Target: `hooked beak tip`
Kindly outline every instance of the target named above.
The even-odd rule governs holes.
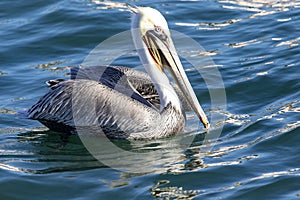
[[[210,123],[208,122],[204,122],[206,123],[202,123],[204,124],[204,128],[208,130],[210,127]]]

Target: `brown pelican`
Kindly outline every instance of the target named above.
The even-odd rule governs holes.
[[[183,130],[186,122],[185,113],[185,107],[189,107],[193,109],[205,128],[209,128],[209,123],[205,114],[199,103],[187,77],[172,41],[166,20],[160,12],[150,7],[144,7],[128,6],[133,14],[132,21],[131,30],[134,42],[136,48],[140,59],[147,73],[128,68],[112,66],[102,67],[77,68],[71,69],[71,80],[63,80],[49,81],[48,84],[51,88],[49,92],[45,95],[34,105],[28,110],[28,117],[39,121],[50,129],[61,132],[70,133],[74,133],[79,127],[84,127],[91,131],[100,132],[111,138],[144,139],[149,139],[169,136],[177,133]],[[165,72],[169,72],[177,86],[173,86]]]

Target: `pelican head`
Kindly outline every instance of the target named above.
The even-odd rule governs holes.
[[[168,102],[172,102],[171,98],[177,98],[177,102],[180,104],[176,95],[174,97],[174,90],[170,91],[170,87],[168,88],[169,92],[161,85],[171,85],[165,73],[167,70],[179,87],[187,101],[195,112],[205,128],[209,128],[209,122],[202,108],[199,103],[190,83],[184,70],[171,38],[170,32],[166,20],[160,12],[150,7],[144,7],[128,6],[133,14],[132,21],[132,32],[133,40],[142,62],[147,72],[153,81],[160,96],[161,100],[161,106],[166,106]],[[173,99],[174,105],[176,106],[176,100]]]

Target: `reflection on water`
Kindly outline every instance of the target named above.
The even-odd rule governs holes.
[[[202,143],[205,136],[201,134],[195,136],[195,133],[178,134],[178,136],[162,139],[143,141],[111,140],[109,145],[103,137],[88,137],[84,139],[85,145],[90,142],[88,147],[82,144],[82,139],[75,135],[67,136],[50,131],[44,131],[40,132],[37,131],[33,132],[27,132],[16,135],[15,134],[0,143],[1,161],[0,168],[14,172],[30,174],[45,174],[57,172],[84,170],[108,166],[123,171],[128,174],[132,174],[139,175],[153,173],[180,173],[206,167],[203,163],[202,157],[209,154],[203,149]],[[93,143],[95,149],[91,149],[91,143]],[[27,163],[24,167],[22,163]],[[193,147],[186,149],[191,145]],[[90,152],[85,148],[87,147]]]
[[[185,190],[184,188],[180,187],[162,187],[165,185],[170,183],[170,181],[166,180],[159,180],[150,190],[150,191],[153,197],[159,198],[176,199],[192,199],[197,196],[200,191],[198,190]]]
[[[278,119],[287,114],[299,113],[299,100],[288,104],[280,104],[271,106],[256,116],[232,114],[228,112],[222,114],[226,116],[224,131],[231,133],[223,135],[215,142],[203,144],[205,135],[193,132],[184,134],[180,134],[176,137],[150,141],[138,141],[112,140],[112,143],[125,151],[134,152],[134,156],[123,157],[101,144],[99,139],[89,138],[103,148],[101,154],[106,156],[110,161],[123,164],[118,168],[124,171],[116,171],[119,177],[112,179],[110,178],[98,177],[99,181],[106,184],[112,189],[121,188],[131,185],[133,179],[147,175],[160,174],[165,174],[154,183],[149,190],[152,196],[158,198],[181,198],[190,199],[232,190],[243,187],[256,182],[277,177],[295,176],[299,175],[299,168],[289,168],[285,170],[259,174],[251,178],[227,183],[211,189],[191,189],[184,185],[178,185],[174,184],[174,180],[168,178],[168,175],[179,175],[188,174],[192,172],[201,174],[203,170],[208,171],[218,171],[219,167],[242,166],[254,160],[262,159],[260,154],[251,153],[233,158],[225,158],[236,153],[271,140],[279,136],[284,133],[288,133],[300,126],[300,122],[289,123],[276,131],[256,137],[242,138],[243,142],[239,142],[235,145],[229,144],[240,139],[240,134],[249,132],[261,123],[265,123],[265,120]],[[6,138],[0,142],[0,148],[1,160],[0,169],[16,173],[27,174],[48,174],[71,171],[76,172],[80,172],[109,167],[94,158],[82,143],[79,137],[74,135],[67,138],[63,137],[61,134],[49,131],[31,131],[18,134],[11,133],[11,136]],[[189,148],[185,149],[185,138],[189,143],[189,138],[194,138]],[[228,131],[228,127],[235,127],[233,131]],[[214,146],[210,152],[205,150]]]
[[[298,46],[300,42],[300,37],[298,37],[298,38],[287,41],[281,42],[277,44],[276,43],[276,47],[283,46],[287,46],[287,48],[290,48]]]
[[[242,18],[237,18],[229,19],[224,21],[212,22],[213,21],[207,22],[190,23],[182,22],[176,22],[175,24],[179,26],[195,27],[200,30],[205,30],[212,31],[219,30],[228,26],[245,21],[246,20],[260,17],[275,14],[279,12],[287,12],[291,10],[291,9],[300,8],[300,2],[296,0],[292,1],[288,0],[275,1],[271,0],[219,0],[218,2],[220,3],[222,8],[235,11],[239,10],[244,11],[248,11],[250,14]],[[287,22],[291,20],[291,17],[286,19],[278,19],[278,21]]]
[[[221,136],[218,140],[203,144],[205,135],[193,132],[183,134],[179,134],[175,137],[156,140],[142,141],[111,140],[111,144],[115,145],[113,149],[108,147],[102,138],[88,137],[89,142],[94,142],[97,147],[97,153],[93,152],[93,157],[86,149],[79,137],[74,135],[66,138],[61,134],[49,131],[42,131],[28,132],[17,134],[13,134],[0,142],[0,147],[1,161],[0,168],[6,170],[19,173],[34,174],[44,174],[67,171],[87,170],[102,167],[114,167],[120,170],[123,178],[110,182],[111,187],[118,187],[128,183],[128,178],[148,174],[158,173],[179,174],[213,167],[222,166],[239,165],[245,161],[260,158],[257,154],[248,155],[231,160],[222,161],[217,159],[249,147],[271,139],[283,133],[289,132],[300,126],[300,121],[289,123],[276,131],[257,137],[252,137],[240,144],[236,145],[225,145],[235,140],[237,136],[270,119],[281,120],[282,116],[288,113],[299,113],[300,105],[298,101],[283,105],[279,104],[277,107],[273,105],[257,116],[243,115],[244,116],[227,113],[221,113],[226,116],[225,127],[225,132],[229,126],[237,128],[229,134]],[[157,192],[159,187],[154,187],[153,191],[155,195],[159,195]],[[204,161],[208,158],[215,158],[218,160]],[[102,157],[97,157],[98,152]],[[206,150],[215,147],[210,151]],[[125,152],[120,153],[119,149]],[[135,154],[126,154],[128,152]],[[103,164],[99,163],[103,160]]]
[[[235,5],[239,7],[231,7],[229,8],[236,9],[242,8],[245,9],[249,9],[249,11],[258,11],[262,9],[272,9],[278,11],[287,11],[291,8],[299,8],[300,6],[300,2],[296,0],[278,0],[280,1],[274,0],[219,0],[220,3]]]
[[[43,63],[39,64],[35,66],[33,66],[33,68],[38,69],[53,71],[66,70],[68,70],[72,67],[66,66],[60,66],[65,62],[63,61],[51,61],[53,62]]]
[[[20,173],[33,174],[44,174],[65,171],[75,171],[85,169],[85,170],[95,168],[101,167],[97,161],[88,153],[77,137],[70,137],[67,142],[62,135],[51,131],[44,131],[42,132],[27,132],[16,135],[15,134],[9,139],[0,142],[1,156],[1,163],[0,168]],[[26,165],[22,164],[26,162]]]

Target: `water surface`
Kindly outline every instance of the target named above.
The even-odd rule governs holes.
[[[188,149],[182,149],[179,138],[172,138],[143,142],[113,141],[119,146],[130,151],[143,152],[151,152],[152,157],[139,158],[136,162],[145,164],[150,170],[143,173],[135,173],[119,171],[102,164],[88,152],[78,136],[72,136],[66,140],[58,133],[52,132],[37,122],[22,118],[18,113],[27,109],[48,90],[44,82],[50,79],[65,78],[70,66],[79,65],[97,45],[106,39],[130,28],[130,13],[117,4],[96,4],[88,0],[46,1],[5,1],[0,1],[0,171],[0,199],[103,199],[177,199],[181,198],[202,199],[299,199],[300,193],[299,165],[300,89],[299,74],[300,34],[300,2],[296,0],[284,1],[219,0],[185,1],[135,1],[136,5],[151,6],[161,11],[169,23],[169,27],[194,39],[206,50],[201,56],[210,56],[221,74],[225,87],[227,103],[226,110],[211,106],[211,101],[208,89],[199,74],[192,71],[188,71],[193,86],[208,116],[220,115],[225,118],[212,126],[216,130],[223,128],[221,135],[216,141],[203,144],[205,135],[200,130]],[[131,67],[140,64],[134,55],[128,55],[115,62],[122,62]],[[110,158],[125,159],[109,152],[105,152]],[[195,136],[193,132],[181,137]],[[213,149],[205,152],[205,148]],[[212,86],[211,90],[218,90]]]

